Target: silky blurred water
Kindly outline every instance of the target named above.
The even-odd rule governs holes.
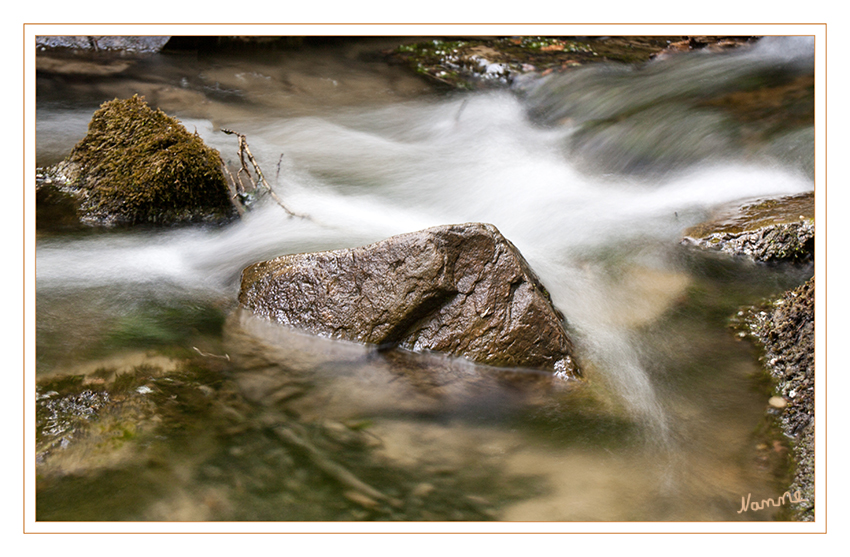
[[[86,346],[95,344],[112,321],[150,304],[177,308],[206,303],[234,311],[240,270],[250,263],[282,254],[357,246],[433,225],[476,221],[492,223],[519,248],[563,312],[592,386],[637,425],[637,441],[620,450],[595,442],[593,432],[583,441],[559,444],[557,432],[548,439],[502,424],[439,419],[414,427],[357,403],[358,387],[352,387],[347,417],[374,417],[387,454],[429,449],[450,462],[467,446],[489,436],[512,450],[488,456],[508,475],[521,472],[544,478],[548,489],[497,511],[499,520],[738,520],[739,497],[749,492],[772,495],[776,487],[771,476],[753,465],[752,435],[767,404],[749,383],[758,368],[753,350],[713,317],[801,282],[812,270],[764,267],[692,253],[677,243],[683,231],[730,202],[812,190],[810,129],[773,132],[755,148],[742,140],[741,123],[705,103],[757,79],[787,79],[813,71],[813,43],[803,38],[773,38],[729,54],[696,53],[639,67],[598,65],[519,84],[511,90],[452,93],[433,91],[417,77],[361,54],[379,46],[366,41],[308,48],[286,54],[150,55],[106,77],[73,79],[74,67],[47,60],[38,82],[37,143],[39,165],[60,160],[83,135],[92,111],[103,101],[136,93],[180,120],[233,163],[236,141],[217,130],[223,126],[245,134],[268,179],[294,211],[311,215],[311,220],[291,218],[274,203],[265,203],[227,227],[41,235],[37,243],[38,376],[72,371],[86,362]],[[554,394],[542,405],[552,432],[571,427],[568,396]],[[368,376],[372,363],[350,355],[357,376]],[[75,60],[84,76],[103,59]],[[333,361],[322,381],[334,393]],[[464,405],[454,401],[449,416]]]

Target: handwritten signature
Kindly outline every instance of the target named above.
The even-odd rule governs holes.
[[[751,501],[751,494],[748,492],[746,499],[742,496],[742,508],[738,511],[738,515],[748,510],[760,510],[772,506],[780,506],[786,502],[786,497],[788,502],[795,503],[805,502],[806,500],[802,498],[799,491],[794,492],[793,496],[790,492],[786,492],[776,500],[771,498],[758,501]]]

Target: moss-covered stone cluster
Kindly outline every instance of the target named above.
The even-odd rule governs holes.
[[[422,42],[402,44],[393,51],[393,58],[410,67],[420,74],[458,89],[473,89],[483,85],[508,83],[518,74],[567,64],[580,65],[580,61],[597,55],[586,43],[568,39],[543,37],[516,37],[512,38],[451,40],[447,39],[434,39]]]
[[[519,75],[531,72],[542,73],[564,70],[596,62],[613,62],[631,64],[643,63],[663,52],[700,49],[712,45],[722,49],[746,43],[749,38],[660,36],[598,37],[562,37],[518,36],[489,38],[439,38],[399,45],[391,54],[391,58],[410,67],[420,74],[457,89],[475,89],[483,86],[508,84]]]
[[[80,196],[80,211],[82,220],[102,224],[168,224],[178,222],[219,220],[231,215],[232,207],[219,153],[205,145],[199,136],[188,132],[180,122],[160,111],[150,108],[143,98],[136,95],[129,99],[105,102],[94,114],[86,136],[75,147],[63,168],[68,188]]]

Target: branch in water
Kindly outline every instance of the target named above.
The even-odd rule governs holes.
[[[239,149],[239,155],[241,163],[241,169],[237,172],[238,186],[244,194],[244,188],[241,181],[240,174],[243,172],[248,175],[254,189],[256,189],[256,183],[250,173],[245,158],[247,156],[258,178],[274,200],[290,215],[304,219],[312,219],[307,215],[299,214],[290,210],[277,195],[267,181],[259,165],[248,147],[245,135],[225,128],[221,128],[222,132],[229,135],[236,135],[238,139]],[[237,187],[235,182],[233,187]]]
[[[230,358],[228,354],[220,355],[218,355],[210,353],[206,353],[202,351],[196,347],[193,346],[193,349],[200,355],[204,357],[211,357],[215,358],[224,359],[230,362]]]
[[[281,167],[281,163],[284,155],[282,152],[277,163],[276,178],[276,182],[280,181],[279,180],[280,171]]]
[[[236,182],[227,166],[219,156],[221,167],[228,178],[226,181],[230,195],[229,199],[240,217],[244,214],[245,210],[244,206],[239,200],[239,193],[237,190]]]

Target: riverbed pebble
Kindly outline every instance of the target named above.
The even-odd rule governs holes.
[[[771,407],[778,408],[783,408],[787,406],[787,401],[783,397],[775,396],[770,398],[768,402]]]

